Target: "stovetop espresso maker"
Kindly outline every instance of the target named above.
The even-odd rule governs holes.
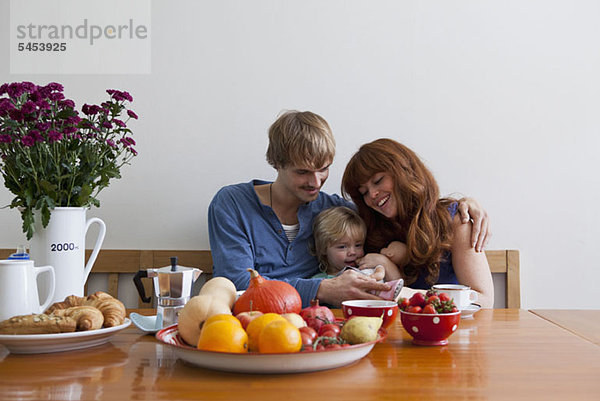
[[[156,269],[141,270],[137,272],[133,279],[134,283],[143,302],[150,302],[151,298],[146,296],[141,279],[147,277],[153,279],[154,291],[157,301],[157,317],[161,316],[164,327],[177,323],[178,313],[190,299],[193,284],[198,278],[202,272],[200,269],[181,266],[177,265],[177,257],[170,257],[171,265]]]

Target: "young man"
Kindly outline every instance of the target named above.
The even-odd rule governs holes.
[[[238,290],[247,288],[250,277],[247,268],[257,270],[264,278],[286,281],[296,288],[301,296],[304,307],[309,305],[311,299],[317,298],[323,303],[338,307],[345,299],[380,299],[368,291],[386,291],[390,289],[386,283],[377,283],[366,276],[350,270],[332,279],[310,279],[318,270],[318,261],[309,251],[312,240],[312,223],[315,216],[324,209],[342,205],[354,208],[353,204],[336,195],[329,195],[320,191],[329,174],[329,168],[335,156],[335,141],[328,123],[319,115],[309,112],[290,111],[280,116],[269,129],[269,146],[267,152],[267,162],[277,170],[277,178],[273,183],[259,180],[223,187],[214,197],[209,207],[208,218],[210,243],[213,261],[213,275],[224,276],[232,280]],[[475,222],[474,227],[481,227],[481,236],[478,228],[474,228],[474,237],[479,247],[484,246],[487,236],[487,218],[476,203],[472,202],[461,205],[461,213],[468,221],[470,208]]]

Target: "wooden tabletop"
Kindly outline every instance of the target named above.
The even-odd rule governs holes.
[[[577,335],[600,346],[600,310],[532,310],[533,313]]]
[[[390,328],[387,341],[376,345],[370,354],[352,365],[326,371],[299,374],[261,375],[227,373],[198,368],[184,363],[174,356],[172,347],[161,344],[152,335],[145,335],[133,325],[118,334],[107,344],[84,350],[41,355],[13,355],[0,352],[0,399],[153,400],[157,399],[248,400],[352,400],[501,399],[586,400],[597,399],[600,392],[600,346],[526,310],[498,309],[480,311],[470,320],[461,321],[458,330],[449,338],[449,345],[441,347],[412,346],[411,339],[398,321]]]

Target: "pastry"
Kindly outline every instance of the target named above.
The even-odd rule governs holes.
[[[104,320],[104,316],[100,310],[91,306],[78,306],[65,309],[58,309],[48,316],[63,316],[73,318],[76,322],[76,331],[84,331],[100,329],[102,327]]]
[[[57,310],[64,309],[76,306],[91,306],[100,310],[104,317],[104,327],[113,327],[123,324],[125,318],[126,312],[125,308],[122,302],[108,294],[101,291],[95,293],[86,297],[79,297],[73,295],[66,297],[64,301],[55,303],[48,308],[45,313],[50,314]]]
[[[31,315],[27,315],[15,316],[1,322],[0,323],[0,334],[47,334],[69,332],[74,332],[76,329],[76,322],[73,318],[66,316],[60,316],[40,314],[33,314]]]
[[[104,317],[104,327],[111,327],[118,326],[124,323],[126,312],[125,307],[122,302],[108,294],[100,291],[99,291],[89,296],[88,295],[85,305],[93,306],[101,311]]]

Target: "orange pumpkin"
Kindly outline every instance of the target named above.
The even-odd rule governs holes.
[[[249,286],[241,296],[236,300],[233,310],[234,315],[251,310],[258,311],[265,313],[275,313],[279,314],[288,313],[300,313],[302,306],[301,297],[296,289],[286,282],[275,280],[267,280],[258,274],[258,272],[252,269],[248,269],[251,275]]]

